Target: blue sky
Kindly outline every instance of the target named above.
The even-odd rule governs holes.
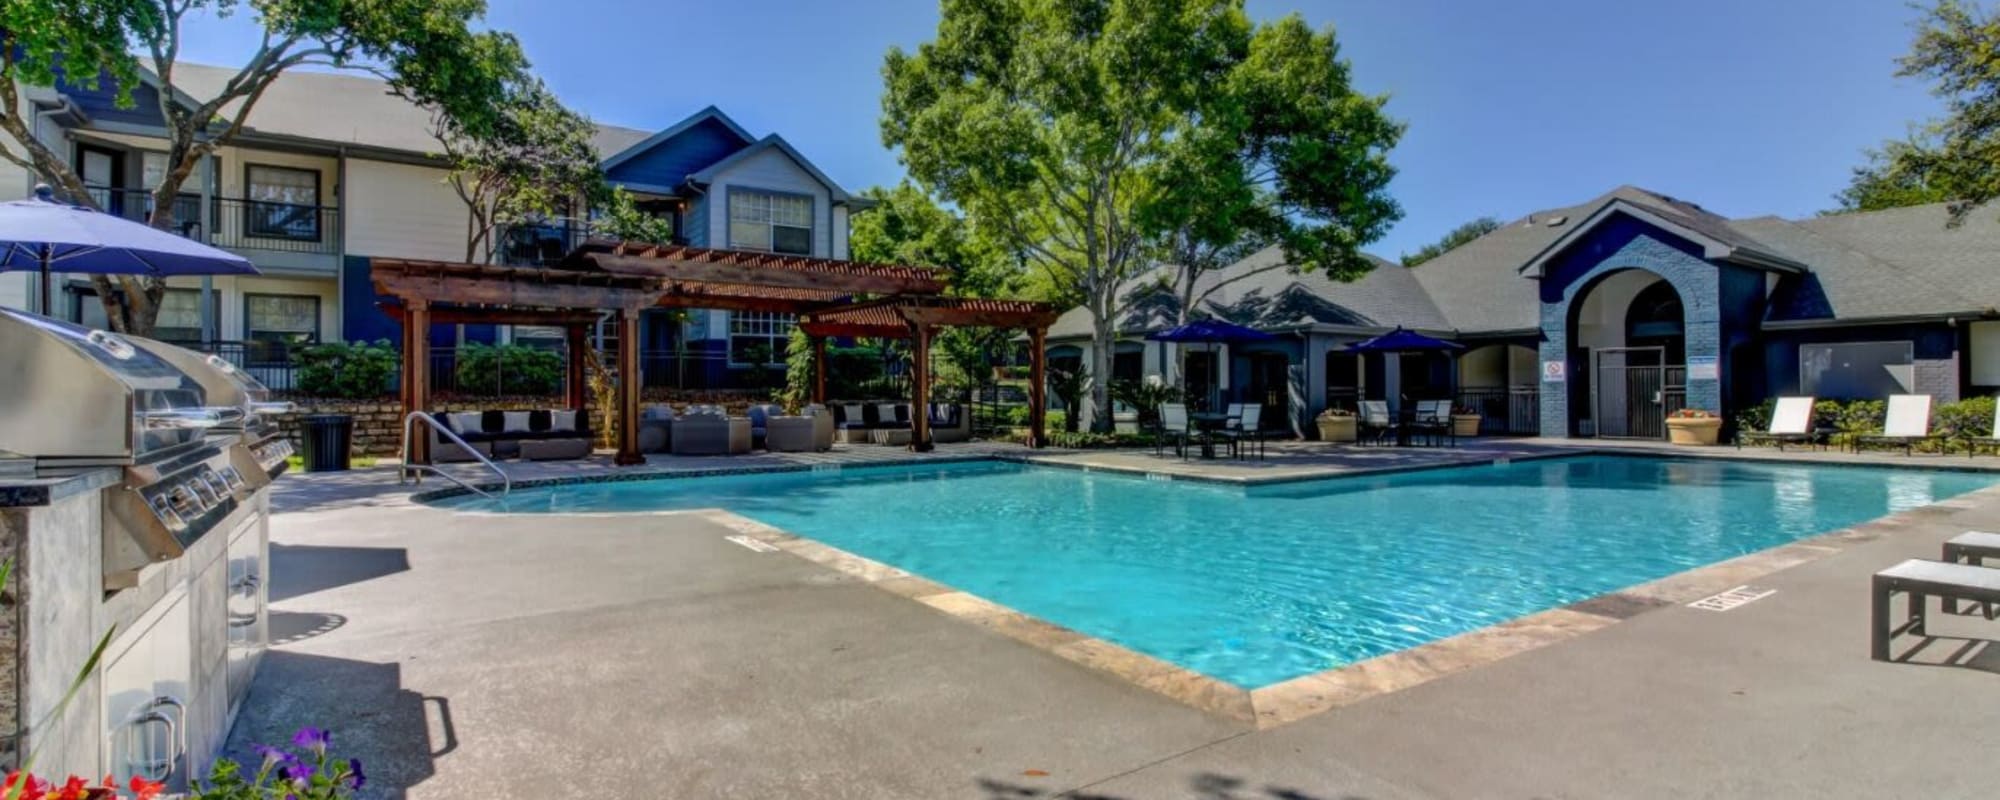
[[[1392,159],[1401,171],[1391,188],[1407,215],[1372,251],[1392,257],[1420,246],[1467,219],[1482,215],[1511,219],[1530,211],[1580,202],[1624,182],[1672,194],[1730,216],[1811,214],[1828,206],[1865,148],[1904,133],[1910,122],[1936,113],[1939,105],[1921,82],[1894,78],[1894,58],[1906,50],[1916,12],[1896,0],[1689,0],[1671,3],[1604,2],[1600,0],[1250,0],[1251,15],[1263,20],[1297,10],[1316,26],[1335,25],[1359,89],[1390,94],[1389,112],[1409,125]],[[938,7],[930,0],[666,3],[649,0],[491,0],[489,23],[519,35],[540,74],[571,105],[604,122],[656,130],[712,102],[756,133],[779,132],[850,190],[898,180],[903,171],[879,138],[880,63],[889,46],[913,47],[934,34]],[[246,21],[200,24],[184,52],[192,61],[239,63],[256,42]]]

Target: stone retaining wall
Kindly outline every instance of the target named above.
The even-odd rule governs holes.
[[[287,397],[297,408],[293,413],[275,416],[280,429],[297,446],[302,446],[304,416],[320,414],[339,414],[354,417],[352,451],[355,456],[393,457],[398,455],[401,445],[401,405],[394,396],[364,400],[327,398]],[[723,405],[735,414],[743,414],[749,404],[769,402],[769,391],[649,389],[643,393],[643,403],[654,403]],[[432,412],[437,413],[464,411],[553,409],[566,407],[564,397],[555,396],[451,397],[434,398]],[[616,419],[592,409],[592,425],[599,434],[600,446],[611,446],[606,433],[615,430]]]

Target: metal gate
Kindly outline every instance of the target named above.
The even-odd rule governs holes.
[[[1685,366],[1664,364],[1665,353],[1662,347],[1636,347],[1632,348],[1604,348],[1593,351],[1595,367],[1591,386],[1596,435],[1609,438],[1664,439],[1666,416],[1685,406]]]

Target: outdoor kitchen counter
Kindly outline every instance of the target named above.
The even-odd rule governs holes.
[[[77,494],[91,492],[119,482],[121,475],[117,468],[105,468],[67,477],[53,478],[0,478],[0,509],[46,506],[52,503]]]

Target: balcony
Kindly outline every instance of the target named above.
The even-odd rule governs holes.
[[[303,205],[238,198],[212,197],[206,220],[201,213],[202,196],[192,193],[180,193],[174,201],[170,229],[188,237],[203,238],[214,246],[240,251],[263,264],[258,254],[281,253],[326,257],[325,264],[332,267],[332,258],[341,252],[341,216],[338,207]],[[108,213],[143,222],[149,219],[153,206],[152,194],[145,189],[91,188],[90,195],[97,206]]]

